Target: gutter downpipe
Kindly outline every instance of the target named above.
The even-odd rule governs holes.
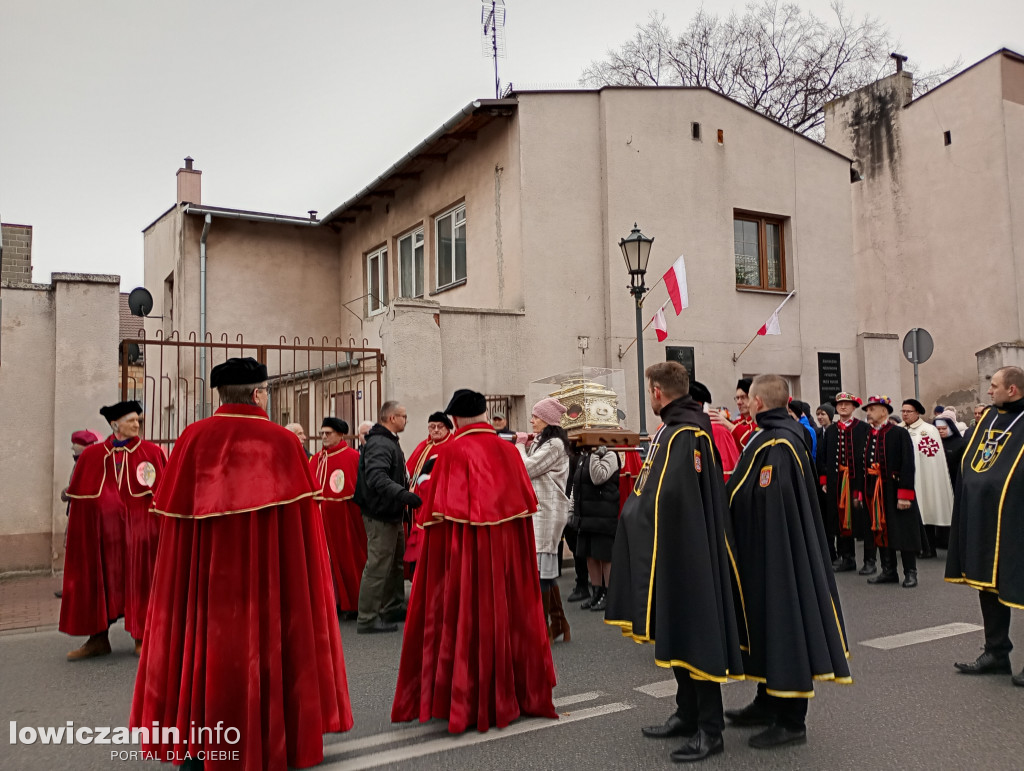
[[[200,361],[201,378],[204,385],[203,393],[201,397],[201,414],[203,418],[207,417],[206,413],[207,397],[205,385],[207,381],[207,372],[206,368],[207,360],[205,344],[206,326],[206,294],[207,284],[206,280],[207,266],[207,238],[212,222],[212,214],[206,213],[200,241]]]

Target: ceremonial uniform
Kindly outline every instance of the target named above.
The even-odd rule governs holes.
[[[309,459],[309,467],[315,483],[315,497],[321,511],[333,578],[337,607],[340,613],[351,613],[357,611],[360,582],[367,557],[367,544],[366,533],[360,509],[352,500],[354,494],[359,463],[359,453],[343,442],[322,450]]]
[[[392,714],[394,722],[437,718],[448,721],[448,732],[455,734],[474,726],[479,731],[506,726],[522,714],[557,718],[552,699],[555,676],[541,598],[532,521],[538,503],[519,452],[485,422],[461,425],[435,461],[423,506],[416,512],[416,523],[423,528],[423,545],[412,585]],[[487,405],[482,395],[460,389],[445,410],[451,416],[471,418],[484,413]]]
[[[453,434],[449,433],[439,442],[433,442],[429,437],[421,442],[413,451],[407,461],[407,468],[410,479],[410,490],[423,498],[425,490],[421,490],[418,481],[430,459],[435,458],[442,447],[450,441]],[[410,522],[407,527],[405,552],[403,558],[406,564],[413,566],[418,561],[422,546],[422,529],[415,526],[415,522]]]
[[[973,431],[964,454],[954,504],[945,576],[946,582],[966,584],[978,590],[985,630],[985,652],[975,665],[957,665],[963,672],[1010,672],[1009,654],[1013,647],[1009,637],[1011,608],[1024,608],[1024,470],[1020,462],[1024,452],[1024,398],[987,410]],[[1024,686],[1023,671],[1013,681]]]
[[[349,730],[352,723],[341,640],[332,597],[330,568],[321,516],[312,500],[314,485],[303,449],[292,433],[270,421],[260,405],[224,403],[213,416],[189,425],[178,438],[153,508],[163,519],[148,628],[136,681],[130,721],[131,728],[176,727],[183,742],[171,745],[155,735],[138,748],[164,759],[206,753],[205,770],[306,768],[323,761],[323,733]],[[213,387],[266,381],[266,368],[251,359],[230,359],[210,372]],[[238,730],[235,743],[192,728],[218,726]]]
[[[874,573],[877,547],[871,534],[869,517],[863,505],[864,468],[865,448],[870,429],[868,424],[854,417],[846,421],[837,420],[825,430],[817,461],[819,482],[825,489],[826,508],[823,512],[826,536],[836,540],[836,552],[840,563],[836,568],[855,569],[855,539],[863,539],[863,574]]]
[[[742,642],[744,678],[758,681],[758,695],[748,712],[760,709],[785,731],[803,734],[808,699],[813,697],[814,681],[852,682],[847,661],[849,656],[841,606],[831,565],[817,499],[817,474],[802,437],[803,430],[789,417],[785,406],[757,413],[756,419],[760,429],[747,446],[728,485],[734,551],[742,600],[737,622]]]
[[[738,420],[734,423],[734,427],[731,432],[732,437],[738,450],[742,452],[746,446],[757,427],[755,420],[749,415],[741,415]]]
[[[876,428],[872,426],[866,442],[864,467],[865,471],[863,494],[875,543],[881,550],[882,573],[868,581],[872,583],[893,583],[898,582],[896,552],[900,551],[905,575],[904,586],[910,588],[917,585],[916,553],[921,549],[921,515],[916,501],[915,482],[915,450],[910,435],[906,429],[886,421]],[[866,405],[880,404],[892,411],[886,397],[871,397]],[[910,505],[908,509],[899,509],[898,501],[908,501]]]
[[[729,677],[742,679],[742,665],[733,591],[734,565],[729,545],[728,510],[721,468],[712,443],[710,420],[688,394],[665,405],[659,413],[664,425],[657,432],[637,483],[623,510],[615,540],[613,564],[605,622],[620,627],[623,634],[636,641],[654,643],[656,664],[673,669],[678,685],[675,725],[665,732],[647,734],[709,737],[710,745],[720,752],[724,723],[720,687]]]
[[[137,642],[143,640],[160,523],[149,511],[153,493],[161,482],[165,461],[164,452],[156,445],[137,437],[118,441],[112,436],[101,443],[87,446],[77,461],[66,495],[70,500],[65,566],[59,630],[71,635],[96,635],[104,633],[113,621],[124,615],[126,629]],[[115,421],[130,413],[142,413],[138,402],[126,402],[103,410],[105,418]]]
[[[927,537],[922,539],[925,557],[934,557],[938,533],[935,528],[947,528],[951,523],[953,495],[941,436],[937,428],[921,419],[905,426],[916,450],[915,467],[915,492],[923,523],[926,527]]]

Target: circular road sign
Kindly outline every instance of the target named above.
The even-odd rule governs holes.
[[[926,362],[930,357],[934,350],[934,343],[930,334],[924,328],[912,328],[903,339],[902,348],[906,359],[911,363],[918,364]]]

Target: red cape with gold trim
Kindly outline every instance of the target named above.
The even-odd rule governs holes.
[[[367,557],[367,537],[360,509],[352,500],[359,466],[359,452],[342,443],[333,448],[321,451],[309,459],[309,466],[317,491],[315,497],[319,504],[322,515],[334,583],[337,606],[343,613],[357,610],[360,584]]]
[[[555,677],[541,599],[531,516],[538,504],[519,452],[483,422],[461,428],[438,456],[431,477],[431,492],[417,517],[424,527],[424,543],[413,581],[392,716],[392,721],[446,719],[451,733],[460,733],[473,725],[482,732],[493,726],[504,727],[522,714],[557,718],[552,699]]]
[[[410,478],[410,489],[424,499],[429,496],[428,483],[421,489],[417,481],[421,475],[426,462],[437,455],[440,449],[451,441],[453,434],[449,433],[441,442],[435,444],[429,437],[421,442],[410,455],[406,463]],[[422,544],[422,528],[411,522],[411,527],[407,527],[404,561],[408,563],[414,563],[418,561]]]
[[[171,515],[163,517],[148,626],[137,677],[130,720],[131,727],[177,727],[185,741],[177,746],[152,742],[139,748],[166,758],[169,753],[238,751],[241,762],[206,761],[205,768],[257,769],[313,766],[323,761],[323,733],[349,730],[352,721],[342,647],[335,611],[323,524],[312,498],[313,483],[303,448],[289,431],[270,422],[256,405],[224,405],[212,417],[187,426],[173,450],[154,507]],[[239,730],[241,740],[233,744],[204,735],[191,741],[190,726],[214,727],[220,724]]]
[[[160,523],[149,511],[154,491],[160,483],[165,462],[164,452],[156,445],[137,437],[116,450],[111,436],[102,443],[85,447],[76,464],[67,493],[70,502],[60,622],[59,630],[72,635],[92,635],[106,630],[110,622],[124,615],[126,630],[137,640],[143,636]]]

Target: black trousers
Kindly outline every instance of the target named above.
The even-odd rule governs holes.
[[[755,703],[762,709],[774,713],[776,724],[791,730],[804,730],[808,706],[808,698],[783,698],[769,695],[765,684],[759,683],[757,687],[757,693],[755,697]]]
[[[576,579],[576,586],[580,587],[585,587],[589,586],[589,576],[586,559],[579,556],[577,547],[578,539],[578,530],[570,527],[566,527],[563,533],[565,543],[568,545],[574,557],[574,568]]]
[[[979,598],[983,619],[985,638],[985,651],[998,656],[1008,656],[1013,647],[1009,637],[1009,631],[1011,619],[1011,608],[1000,603],[996,594],[991,592],[979,591]]]
[[[856,558],[856,539],[852,536],[841,536],[837,538],[837,552],[840,557]],[[863,542],[863,562],[875,562],[877,555],[877,549],[872,536],[868,536]]]
[[[687,669],[680,667],[673,667],[673,673],[677,682],[677,715],[683,723],[685,737],[697,734],[698,727],[711,736],[720,736],[724,729],[724,715],[720,684],[715,682],[693,679]]]
[[[883,571],[897,572],[897,563],[896,550],[888,547],[880,548]],[[902,561],[904,572],[917,570],[917,555],[915,551],[904,550],[900,552],[900,557]]]

